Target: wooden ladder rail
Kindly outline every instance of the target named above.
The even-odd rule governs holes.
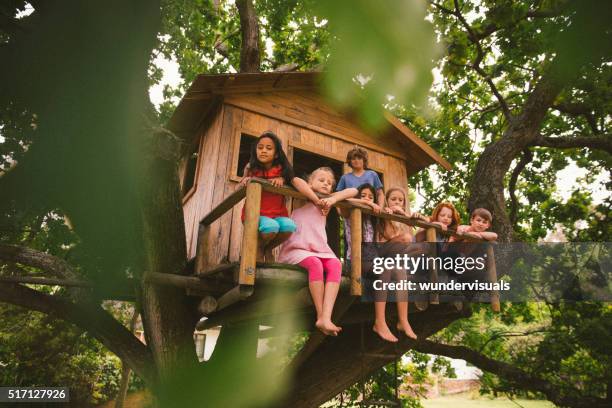
[[[242,187],[225,199],[206,216],[202,220],[199,227],[196,254],[195,273],[200,276],[206,275],[208,263],[208,255],[210,244],[210,228],[211,224],[236,205],[242,198],[246,197],[244,212],[244,224],[241,255],[238,273],[238,285],[226,292],[217,299],[217,310],[221,310],[252,295],[254,291],[258,240],[258,225],[261,203],[262,184],[249,181],[246,188]],[[219,267],[214,267],[208,271],[218,271]]]

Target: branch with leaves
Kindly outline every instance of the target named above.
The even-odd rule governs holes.
[[[574,388],[568,391],[547,380],[531,374],[526,371],[502,361],[495,360],[468,347],[443,344],[428,340],[420,340],[415,342],[414,349],[420,352],[445,356],[452,358],[463,359],[483,370],[493,373],[514,384],[519,388],[544,394],[548,399],[558,405],[579,408],[602,408],[608,406],[606,399],[583,395],[580,389]]]

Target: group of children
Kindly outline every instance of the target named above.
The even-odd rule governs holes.
[[[251,177],[263,178],[276,186],[291,185],[309,200],[305,205],[294,210],[289,218],[283,195],[262,191],[259,223],[258,260],[272,261],[272,249],[281,244],[279,262],[300,265],[308,271],[309,288],[316,311],[316,327],[327,335],[338,335],[342,328],[332,322],[333,307],[339,291],[342,269],[342,264],[327,242],[326,217],[334,204],[343,200],[369,206],[375,215],[383,212],[431,221],[439,225],[442,230],[454,229],[458,232],[468,232],[473,235],[488,240],[496,240],[496,234],[486,231],[491,225],[491,213],[484,209],[477,209],[472,213],[470,225],[461,226],[458,212],[450,202],[443,202],[437,205],[431,217],[410,212],[406,193],[402,188],[394,187],[384,192],[383,185],[377,173],[368,168],[368,152],[359,146],[349,151],[346,160],[352,171],[342,176],[336,187],[334,172],[328,167],[321,167],[314,170],[306,181],[296,176],[282,148],[281,140],[272,132],[268,131],[262,134],[253,145],[250,160],[244,169],[242,183],[246,184]],[[364,214],[362,218],[362,242],[381,242],[408,243],[425,239],[424,231],[419,231],[414,237],[410,226],[396,221],[384,220]],[[385,317],[386,299],[375,301],[375,319],[373,330],[383,339],[392,342],[399,341],[387,325]],[[398,316],[397,330],[409,337],[417,339],[408,321],[408,303],[407,298],[397,300]],[[346,242],[350,243],[351,233],[348,210],[338,209],[344,219]],[[349,244],[346,248],[346,260],[351,257]],[[446,236],[439,234],[438,241],[446,241]]]

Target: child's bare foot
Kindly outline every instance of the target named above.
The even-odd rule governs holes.
[[[391,342],[398,342],[398,338],[395,336],[393,334],[390,330],[386,323],[376,323],[376,321],[373,327],[373,331],[379,335],[383,340]]]
[[[315,324],[316,327],[322,332],[327,335],[335,336],[339,335],[338,334],[342,329],[341,327],[337,326],[330,321],[332,320],[318,319]]]
[[[399,321],[397,325],[397,327],[398,331],[403,332],[408,337],[416,340],[417,336],[412,329],[408,321]]]

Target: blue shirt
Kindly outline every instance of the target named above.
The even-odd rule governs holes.
[[[343,175],[337,185],[336,191],[341,191],[347,188],[357,188],[364,184],[369,184],[373,186],[377,191],[383,188],[383,185],[378,175],[375,171],[371,170],[365,170],[364,174],[360,176],[355,176],[352,172]]]

